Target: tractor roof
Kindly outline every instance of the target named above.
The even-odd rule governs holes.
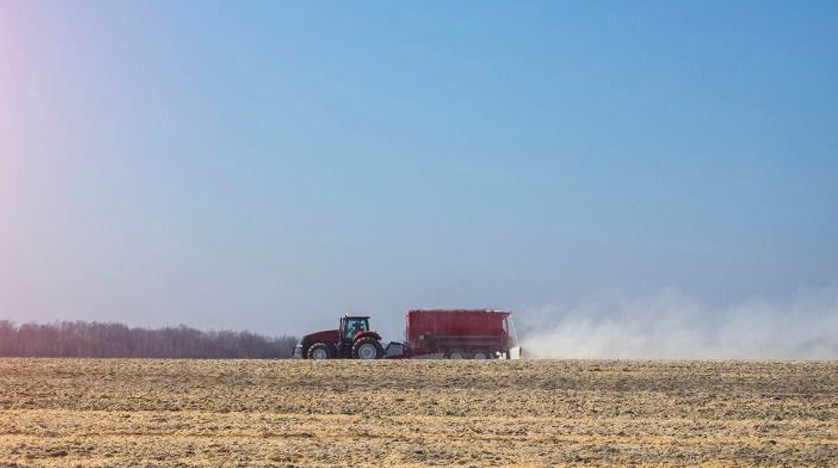
[[[343,317],[343,318],[356,319],[368,319],[371,317],[369,316],[353,315],[349,313],[346,313]]]

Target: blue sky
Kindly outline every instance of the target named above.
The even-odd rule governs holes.
[[[0,315],[19,321],[74,319],[123,321],[140,325],[184,323],[200,327],[298,333],[333,323],[341,311],[370,312],[388,334],[397,334],[404,309],[418,307],[498,307],[524,311],[550,304],[577,303],[591,297],[634,297],[674,287],[710,305],[760,297],[785,297],[802,288],[834,287],[838,268],[838,3],[828,2],[37,2],[0,2],[0,257]]]

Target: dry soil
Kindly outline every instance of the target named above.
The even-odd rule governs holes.
[[[0,466],[40,467],[307,466],[532,466],[628,464],[638,466],[838,466],[838,363],[571,361],[233,361],[0,359]]]

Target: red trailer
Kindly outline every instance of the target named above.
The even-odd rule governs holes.
[[[500,353],[506,354],[517,345],[509,311],[480,309],[481,310],[409,310],[406,315],[406,330],[405,335],[409,352],[412,356],[425,355],[441,355],[449,359],[485,359],[495,357]]]

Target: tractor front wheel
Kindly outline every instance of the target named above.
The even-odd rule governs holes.
[[[352,350],[352,357],[356,359],[381,359],[384,355],[384,351],[379,341],[371,337],[359,338],[353,345]]]
[[[310,359],[328,359],[332,357],[332,351],[330,346],[327,343],[319,342],[310,346],[307,353],[307,357]]]

